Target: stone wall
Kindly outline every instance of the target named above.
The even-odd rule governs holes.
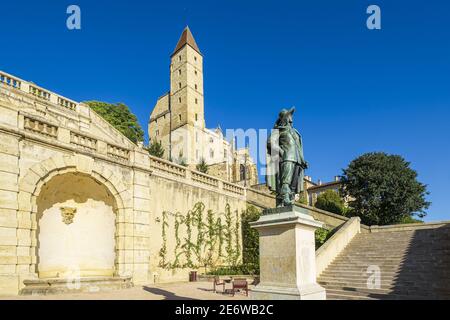
[[[161,214],[166,210],[186,213],[198,202],[204,203],[206,210],[211,210],[219,215],[227,204],[239,212],[245,208],[245,189],[241,187],[160,159],[153,158],[141,147],[135,145],[86,106],[43,89],[36,91],[30,88],[41,88],[1,72],[3,78],[8,77],[16,82],[0,82],[0,164],[0,294],[16,294],[23,286],[23,280],[37,278],[39,274],[39,263],[53,258],[45,255],[40,260],[41,248],[47,254],[53,251],[41,247],[49,233],[54,231],[62,237],[68,236],[78,223],[82,223],[90,233],[86,240],[96,232],[102,232],[100,226],[93,227],[88,224],[98,224],[102,214],[114,230],[108,228],[107,233],[114,234],[114,259],[113,274],[123,276],[132,275],[134,284],[156,281],[187,280],[187,270],[167,270],[159,267],[159,252],[161,248]],[[55,188],[54,184],[64,186],[63,199],[54,199],[50,211],[40,210],[41,206]],[[65,207],[76,210],[73,224],[66,224],[62,215]],[[49,274],[42,273],[41,276],[61,276],[69,270],[63,266],[59,271],[53,268]],[[90,187],[84,187],[64,177],[84,177]],[[101,201],[97,201],[96,191],[92,190],[94,185],[98,185],[103,195]],[[176,240],[171,232],[167,237],[167,246],[173,246]],[[96,266],[110,266],[110,256]],[[41,218],[48,213],[51,221],[47,223]],[[114,222],[108,212],[111,207],[114,213]],[[95,264],[83,271],[96,269]],[[102,210],[94,209],[103,202]],[[81,235],[77,230],[73,235]],[[78,255],[70,253],[72,258]]]

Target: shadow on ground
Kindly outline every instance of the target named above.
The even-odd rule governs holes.
[[[164,300],[198,300],[192,298],[180,296],[177,295],[172,292],[158,288],[144,286],[143,289],[148,292],[153,294],[163,296],[164,298]]]

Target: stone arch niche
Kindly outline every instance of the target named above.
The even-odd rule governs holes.
[[[114,197],[108,189],[89,175],[77,172],[70,172],[54,176],[43,185],[36,200],[37,204],[37,270],[39,278],[65,278],[103,276],[115,276],[115,257],[116,253],[115,234],[115,223],[117,212],[117,205]]]
[[[127,277],[133,275],[129,267],[133,262],[126,259],[133,255],[127,254],[131,249],[129,243],[133,236],[132,229],[125,227],[125,216],[133,213],[133,204],[131,194],[122,179],[101,162],[97,162],[91,157],[80,155],[59,155],[32,166],[19,181],[19,213],[24,220],[29,219],[30,223],[30,238],[20,240],[23,245],[29,244],[31,257],[30,273],[23,272],[23,277],[64,277],[71,274],[70,264],[75,261],[76,255],[71,253],[62,259],[59,272],[57,266],[57,258],[53,257],[47,246],[53,242],[67,241],[67,245],[56,244],[55,252],[59,254],[66,254],[63,249],[79,250],[88,244],[94,248],[98,243],[96,238],[80,244],[74,244],[70,237],[82,233],[79,228],[89,233],[97,229],[89,224],[113,224],[113,244],[111,244],[111,228],[103,230],[107,235],[102,235],[102,229],[98,229],[97,237],[101,237],[105,248],[110,248],[104,253],[103,262],[97,261],[79,265],[80,277],[89,277],[99,275]],[[58,221],[60,225],[57,230],[59,237],[43,234],[51,231]],[[89,206],[102,210],[102,214],[95,216],[96,210],[90,210]],[[92,250],[86,257],[95,255],[95,250]],[[66,234],[59,227],[67,227]],[[112,255],[110,249],[114,247]],[[111,268],[111,259],[114,260]],[[69,230],[75,231],[70,234]]]

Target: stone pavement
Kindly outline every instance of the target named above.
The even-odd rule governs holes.
[[[90,293],[81,293],[40,296],[0,296],[0,300],[4,299],[21,300],[241,300],[250,299],[243,293],[237,293],[233,298],[230,294],[214,293],[212,290],[213,286],[212,282],[180,282],[176,283],[155,284],[140,286],[136,286],[132,288],[119,290]],[[227,285],[227,290],[231,285]]]

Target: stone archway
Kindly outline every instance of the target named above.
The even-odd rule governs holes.
[[[39,278],[69,278],[74,277],[113,276],[115,272],[115,223],[117,211],[117,205],[115,199],[106,187],[88,175],[83,173],[69,172],[52,177],[49,181],[44,184],[37,199],[37,220],[38,224],[37,235],[37,269]]]
[[[113,197],[111,199],[103,202],[106,207],[111,207],[115,214],[114,233],[115,240],[114,243],[115,252],[114,267],[114,275],[119,276],[131,276],[131,271],[126,269],[131,262],[127,261],[126,246],[126,239],[132,239],[132,234],[128,234],[130,228],[125,228],[125,215],[133,212],[131,193],[119,177],[101,163],[95,162],[93,158],[87,156],[77,155],[61,155],[46,160],[33,166],[28,170],[26,175],[19,180],[19,212],[23,220],[30,220],[30,240],[23,239],[23,243],[29,243],[31,256],[30,275],[38,276],[39,250],[39,214],[46,214],[38,205],[45,206],[40,199],[41,192],[47,192],[46,189],[51,184],[53,179],[69,174],[81,176],[85,177],[88,181],[96,183],[103,193],[103,198]],[[56,275],[53,271],[47,274],[42,273],[42,277]],[[104,273],[111,272],[111,269],[105,268]],[[86,274],[89,274],[88,268],[85,268]],[[71,210],[70,205],[67,210]]]

